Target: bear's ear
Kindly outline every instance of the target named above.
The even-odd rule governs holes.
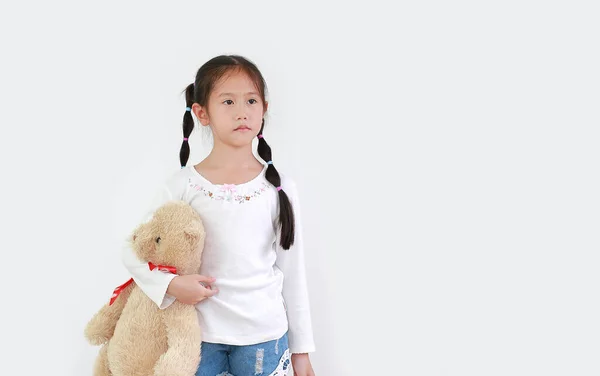
[[[132,235],[132,243],[133,249],[136,254],[138,258],[144,261],[150,261],[156,251],[156,247],[157,243],[154,238],[154,233],[151,222],[149,223],[145,223],[141,225],[136,228]]]
[[[186,237],[190,243],[191,244],[195,243],[200,240],[204,237],[204,228],[200,222],[194,221],[187,225],[188,226],[184,229],[184,233]]]

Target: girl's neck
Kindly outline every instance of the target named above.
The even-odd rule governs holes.
[[[200,163],[212,169],[224,169],[229,170],[254,168],[262,165],[256,158],[253,153],[252,144],[242,147],[234,147],[222,144],[215,143],[215,145],[209,155]]]

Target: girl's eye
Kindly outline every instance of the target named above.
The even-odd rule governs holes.
[[[225,100],[224,102],[221,103],[232,104],[233,102],[233,101],[228,99],[229,100]],[[252,98],[253,99],[248,100],[250,101],[254,101],[254,102],[250,104],[258,103],[258,101],[257,100]],[[229,103],[230,102],[232,103]]]

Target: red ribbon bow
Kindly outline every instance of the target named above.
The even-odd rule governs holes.
[[[148,262],[149,269],[152,271],[152,270],[157,269],[160,271],[165,272],[169,272],[175,274],[177,272],[175,267],[163,265],[156,265],[151,262]],[[132,277],[128,281],[121,285],[116,288],[113,292],[112,296],[110,300],[109,305],[112,305],[120,293],[129,285],[134,281]]]

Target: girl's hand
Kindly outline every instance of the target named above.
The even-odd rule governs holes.
[[[196,274],[187,275],[177,276],[171,280],[166,293],[174,297],[179,301],[185,304],[189,304],[194,305],[209,297],[213,296],[219,291],[213,288],[208,284],[215,281],[214,277],[209,277]]]
[[[294,372],[294,376],[315,376],[309,357],[307,353],[301,354],[292,354],[291,361]]]

